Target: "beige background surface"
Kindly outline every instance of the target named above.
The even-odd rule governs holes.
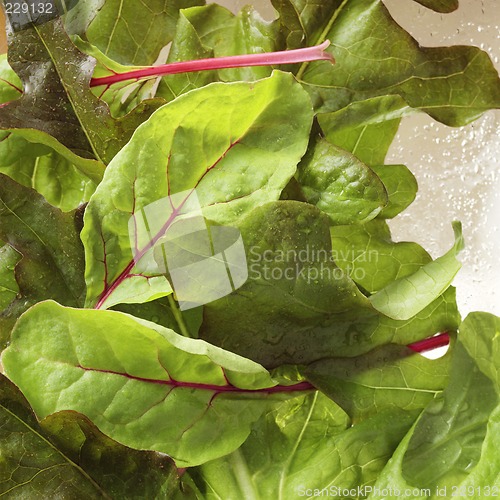
[[[403,214],[390,223],[396,239],[418,241],[436,257],[447,250],[453,241],[450,221],[457,219],[463,222],[467,248],[463,255],[463,268],[456,282],[460,309],[465,314],[472,310],[486,310],[500,315],[500,213],[500,112],[488,113],[477,122],[461,129],[445,127],[422,114],[405,119],[389,155],[388,162],[405,163],[416,175],[420,188],[416,202]],[[411,0],[384,0],[395,19],[423,45],[432,46],[462,44],[476,45],[487,51],[499,69],[500,51],[500,17],[499,0],[461,0],[459,10],[452,14],[440,15],[420,6]],[[236,10],[248,3],[253,3],[265,18],[272,19],[274,12],[268,0],[219,0],[219,3]],[[0,29],[0,50],[5,46],[4,35]]]

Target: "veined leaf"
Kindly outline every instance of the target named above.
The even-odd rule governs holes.
[[[389,345],[377,348],[367,354],[353,358],[334,358],[321,360],[308,366],[303,373],[309,381],[339,404],[354,420],[359,421],[388,409],[399,408],[406,411],[423,410],[431,400],[437,397],[447,384],[449,376],[450,353],[436,360],[431,360],[412,352],[405,346]]]
[[[128,0],[124,2],[120,0],[106,0],[86,29],[86,36],[90,42],[98,47],[105,55],[122,64],[143,65],[154,64],[160,52],[173,38],[180,9],[205,4],[204,0],[175,0],[166,2],[162,0]]]
[[[325,140],[320,139],[312,144],[299,166],[297,174],[297,178],[307,201],[329,215],[331,222],[336,225],[362,223],[370,220],[377,216],[388,202],[387,193],[383,184],[374,172],[355,157]]]
[[[251,425],[273,401],[294,393],[294,386],[279,388],[267,371],[255,363],[201,341],[186,338],[158,325],[117,312],[65,308],[53,302],[44,302],[34,306],[19,319],[13,332],[10,345],[3,353],[2,360],[7,376],[21,388],[39,418],[64,410],[73,410],[88,416],[101,431],[122,444],[135,448],[160,451],[171,456],[179,467],[193,466],[224,455],[239,447],[249,434]]]
[[[471,313],[461,326],[456,347],[450,377],[450,383],[439,399],[429,405],[413,429],[401,443],[390,464],[381,475],[375,486],[381,489],[389,486],[403,490],[407,488],[429,488],[433,491],[462,491],[471,497],[482,498],[497,494],[500,487],[500,462],[498,458],[499,432],[499,393],[497,373],[499,361],[488,352],[488,360],[484,359],[479,346],[495,344],[499,329],[499,319],[485,313]],[[490,371],[484,369],[485,362],[495,369]]]
[[[332,330],[326,331],[325,325],[329,326],[336,322],[339,313],[355,312],[361,316],[365,310],[372,312],[367,299],[362,295],[348,276],[336,266],[331,254],[328,217],[313,206],[295,201],[281,201],[267,204],[252,211],[239,225],[247,253],[249,279],[243,286],[231,294],[205,306],[201,337],[210,342],[260,362],[268,367],[275,367],[282,363],[295,364],[306,363],[325,356],[325,336],[334,337]]]
[[[500,88],[498,75],[486,53],[475,47],[462,46],[435,48],[423,48],[391,18],[381,0],[345,0],[325,23],[324,39],[329,39],[332,44],[330,49],[337,62],[335,66],[318,62],[303,65],[297,74],[311,94],[316,110],[321,113],[337,111],[354,102],[390,95],[400,96],[411,108],[424,111],[437,120],[452,126],[466,125],[488,110],[500,106]]]
[[[264,53],[279,50],[279,37],[277,22],[265,22],[251,6],[246,6],[236,15],[215,3],[206,6],[187,9],[180,13],[176,34],[169,53],[168,62],[173,62],[211,57],[220,57],[244,54]],[[181,94],[215,81],[252,81],[270,76],[272,69],[267,66],[257,66],[172,75],[163,77],[158,87],[157,97],[162,97],[169,101]]]
[[[327,139],[331,142],[352,153],[367,165],[372,166],[384,163],[385,157],[399,127],[401,118],[413,112],[406,102],[398,95],[386,95],[359,101],[355,101],[337,111],[318,114],[318,121]]]
[[[45,144],[64,156],[93,180],[100,180],[104,167],[129,139],[137,126],[145,120],[159,106],[158,102],[145,102],[132,113],[119,120],[112,119],[108,106],[91,93],[89,83],[95,63],[91,57],[80,52],[72,43],[64,31],[61,18],[39,25],[33,24],[10,35],[8,56],[10,64],[23,82],[25,88],[22,97],[0,108],[0,128],[15,132],[31,142]],[[37,85],[31,84],[36,79]],[[38,111],[33,116],[33,109]]]
[[[430,256],[418,243],[408,242],[393,242],[387,222],[380,220],[375,220],[363,225],[355,225],[337,226],[330,229],[332,240],[332,246],[336,264],[342,269],[359,285],[370,294],[376,293],[397,280],[414,274],[423,266],[433,261]]]
[[[50,417],[40,424],[25,399],[16,387],[0,374],[0,453],[2,457],[0,464],[0,496],[15,498],[54,497],[71,500],[76,498],[105,499],[131,498],[161,495],[172,495],[178,487],[177,472],[171,460],[153,452],[142,452],[129,449],[104,436],[85,418],[73,413],[61,413]]]
[[[447,289],[461,267],[461,263],[457,260],[457,255],[464,247],[460,223],[456,221],[453,225],[455,236],[454,246],[444,255],[424,265],[414,273],[391,283],[370,297],[370,301],[377,310],[394,319],[406,320],[412,317],[433,301]]]
[[[372,485],[402,438],[411,426],[417,416],[416,412],[404,412],[400,410],[384,411],[374,417],[352,426],[344,412],[333,402],[319,392],[283,402],[256,423],[248,439],[239,450],[229,455],[188,471],[206,500],[225,499],[263,499],[314,498],[327,491],[335,498],[346,498],[343,491]]]
[[[19,288],[15,278],[15,267],[21,258],[21,255],[9,245],[7,244],[0,247],[0,312],[4,311],[16,297],[19,292]]]
[[[82,239],[86,248],[86,278],[88,290],[87,306],[109,307],[120,302],[145,302],[171,292],[170,285],[157,269],[150,273],[138,271],[138,263],[152,253],[153,247],[196,196],[205,217],[222,224],[232,223],[254,207],[279,198],[281,191],[295,172],[296,166],[306,149],[312,120],[312,112],[308,96],[289,74],[275,72],[272,77],[255,83],[213,84],[186,94],[158,110],[145,124],[138,128],[133,138],[108,167],[105,177],[87,207]],[[128,226],[132,216],[139,217],[145,207],[157,201],[162,206],[148,223],[151,231],[143,241],[136,241],[133,255]]]
[[[19,295],[0,316],[0,342],[4,343],[17,317],[29,307],[38,301],[53,298],[64,304],[75,306],[81,305],[85,289],[84,278],[84,253],[75,222],[75,212],[64,213],[48,204],[39,194],[32,190],[22,186],[0,173],[0,239],[15,249],[22,257],[14,270],[19,289]]]

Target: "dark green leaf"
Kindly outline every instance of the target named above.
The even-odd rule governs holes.
[[[0,247],[0,312],[4,311],[16,297],[19,292],[19,288],[15,278],[15,267],[21,258],[20,254],[9,245],[8,244]]]
[[[390,95],[401,96],[410,107],[424,111],[437,120],[452,126],[464,125],[480,116],[483,112],[500,106],[500,84],[498,75],[488,55],[476,47],[461,46],[438,48],[423,48],[391,18],[381,0],[346,0],[332,15],[325,37],[332,42],[331,50],[337,61],[336,65],[320,62],[303,65],[298,74],[311,94],[318,112],[338,111],[353,102]]]
[[[179,485],[175,467],[167,457],[151,452],[141,452],[124,447],[104,436],[84,417],[67,412],[54,415],[39,424],[27,402],[17,388],[0,374],[0,453],[2,457],[0,464],[0,495],[9,498],[56,498],[71,500],[78,498],[94,499],[151,498],[157,495],[171,495]]]
[[[155,62],[162,48],[166,46],[173,38],[180,9],[204,4],[204,0],[175,0],[166,2],[162,0],[126,0],[106,0],[86,30],[86,35],[89,41],[98,47],[105,54],[111,58],[123,64],[130,64],[149,65]]]
[[[312,144],[298,167],[297,178],[307,201],[329,215],[331,222],[336,225],[360,223],[366,222],[376,217],[387,203],[388,199],[386,190],[378,176],[369,168],[349,153],[337,147],[325,140],[320,139]]]
[[[415,412],[404,412],[400,410],[384,411],[364,422],[351,426],[344,412],[333,402],[319,392],[284,402],[256,423],[250,436],[240,449],[232,454],[189,471],[206,500],[225,499],[289,499],[319,497],[321,491],[328,491],[333,498],[347,498],[341,490],[372,485],[402,438],[411,426],[416,416]]]
[[[0,239],[12,246],[23,257],[16,267],[16,279],[21,293],[0,316],[0,324],[1,342],[4,343],[15,319],[31,305],[41,300],[52,298],[64,304],[74,306],[81,305],[85,293],[84,272],[84,254],[78,231],[75,226],[75,212],[64,213],[48,204],[39,194],[32,190],[21,186],[0,173]]]
[[[449,13],[455,11],[459,6],[459,0],[413,0],[424,6],[437,12],[445,13]]]
[[[367,301],[344,272],[335,265],[332,259],[328,217],[313,206],[293,201],[283,201],[267,204],[252,211],[239,226],[247,252],[249,279],[242,287],[231,294],[205,306],[201,336],[208,341],[256,360],[267,366],[274,367],[283,363],[295,364],[309,362],[325,355],[325,336],[333,337],[333,332],[324,328],[335,322],[336,314],[355,310],[357,315],[362,315],[364,310],[373,311],[367,307]]]
[[[423,266],[432,261],[430,256],[418,243],[408,242],[393,242],[386,221],[376,220],[363,225],[337,226],[331,228],[332,246],[336,264],[342,269],[359,285],[370,294],[375,293],[399,279],[410,275],[416,272]]]

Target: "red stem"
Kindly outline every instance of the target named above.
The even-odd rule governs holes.
[[[407,346],[415,352],[420,353],[432,350],[441,347],[449,345],[450,341],[450,337],[448,333],[444,332],[435,336],[413,343]]]
[[[178,62],[155,66],[145,67],[140,69],[122,73],[116,73],[107,77],[91,78],[90,87],[106,85],[111,85],[122,81],[139,79],[174,74],[200,71],[252,66],[261,66],[291,64],[307,62],[319,60],[327,60],[334,62],[333,56],[325,51],[331,42],[325,41],[320,45],[299,49],[290,50],[266,53],[230,56]]]

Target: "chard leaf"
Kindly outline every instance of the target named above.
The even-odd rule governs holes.
[[[358,421],[388,409],[399,408],[406,411],[422,410],[441,392],[448,382],[450,359],[449,354],[436,360],[431,360],[415,353],[405,346],[390,345],[377,348],[367,354],[353,358],[333,358],[321,360],[308,366],[303,373],[315,386],[330,397],[345,410],[350,417]]]
[[[19,292],[19,288],[15,278],[15,267],[21,258],[20,254],[9,245],[7,244],[0,247],[0,312],[4,311],[16,297]]]
[[[318,2],[314,0],[271,0],[272,4],[279,14],[279,18],[280,26],[286,40],[286,47],[290,50],[304,46],[311,46],[317,44],[321,37],[322,33],[325,28],[325,20],[331,19],[341,4],[343,0],[333,0],[326,2]]]
[[[381,475],[375,486],[383,489],[389,485],[394,488],[429,488],[434,492],[438,487],[447,496],[457,491],[474,498],[485,498],[496,493],[500,487],[499,473],[500,467],[498,452],[500,430],[499,425],[499,389],[496,374],[499,362],[488,350],[487,361],[477,346],[490,346],[496,349],[500,320],[492,315],[485,313],[471,313],[461,326],[450,375],[450,382],[440,398],[429,405],[413,429],[401,443],[391,462]],[[495,368],[495,373],[489,372],[487,377],[481,364],[485,362]]]
[[[180,9],[204,4],[204,0],[175,0],[166,2],[162,0],[128,0],[124,2],[120,0],[106,0],[86,29],[86,35],[89,41],[100,49],[105,55],[122,64],[139,65],[149,65],[155,62],[160,52],[173,38]]]
[[[280,388],[265,369],[253,362],[200,341],[186,338],[158,325],[117,312],[65,308],[53,302],[43,302],[34,306],[19,319],[13,331],[11,343],[2,356],[5,373],[23,392],[39,418],[64,410],[72,410],[84,414],[103,432],[122,444],[135,448],[159,451],[170,455],[179,467],[193,466],[220,457],[237,449],[250,433],[250,426],[276,400],[294,393],[291,387]]]
[[[0,239],[16,250],[22,257],[15,269],[16,279],[20,291],[18,296],[0,316],[0,342],[4,343],[13,323],[21,313],[33,304],[41,300],[52,298],[64,304],[74,306],[81,305],[85,291],[84,274],[84,253],[75,222],[75,212],[64,213],[48,204],[39,194],[18,184],[0,173]]]
[[[279,34],[277,30],[278,26],[276,22],[265,22],[251,6],[246,6],[236,15],[216,4],[211,4],[203,7],[195,7],[182,11],[179,20],[176,33],[167,62],[173,62],[211,57],[217,57],[268,52],[272,52],[279,49]],[[252,81],[270,76],[272,69],[268,66],[234,68],[195,73],[191,73],[165,76],[161,81],[156,95],[169,101],[181,94],[214,81]]]
[[[17,75],[12,69],[8,63],[6,54],[0,54],[0,102],[1,104],[20,98],[23,92],[22,82]]]
[[[277,499],[320,496],[319,491],[330,491],[334,498],[347,498],[340,492],[345,488],[363,488],[367,485],[372,485],[402,438],[411,426],[416,416],[415,412],[404,412],[400,410],[384,411],[369,419],[351,426],[344,412],[333,402],[319,392],[289,400],[282,403],[256,423],[248,439],[239,450],[228,456],[205,464],[188,471],[206,500],[236,498]]]
[[[476,47],[461,46],[436,48],[423,48],[391,18],[381,0],[345,0],[326,22],[325,38],[332,42],[331,50],[338,62],[334,66],[320,62],[303,65],[297,74],[311,94],[317,112],[335,112],[354,102],[387,95],[399,95],[411,108],[424,111],[437,120],[452,126],[464,125],[474,120],[484,112],[500,105],[500,92],[499,77],[488,55]]]
[[[352,153],[358,158],[370,166],[384,163],[385,157],[399,127],[400,119],[412,112],[407,103],[398,95],[386,95],[353,102],[337,111],[329,113],[319,113],[318,121],[327,139],[331,142]]]
[[[55,497],[63,499],[87,498],[92,499],[134,498],[173,494],[178,484],[177,474],[174,465],[167,457],[151,452],[142,452],[129,449],[105,437],[84,417],[69,412],[56,414],[39,424],[27,402],[17,388],[0,374],[0,451],[2,458],[0,465],[0,495],[15,498]]]
[[[272,77],[255,83],[213,84],[180,97],[160,109],[136,131],[133,138],[108,167],[103,181],[92,198],[85,213],[85,225],[82,236],[86,251],[87,306],[109,307],[121,302],[145,302],[171,292],[170,285],[157,268],[149,273],[142,270],[143,262],[150,257],[152,248],[171,226],[184,206],[192,201],[195,193],[205,217],[222,224],[230,224],[254,207],[279,198],[281,192],[295,172],[296,166],[306,149],[312,120],[312,112],[308,96],[289,74],[275,72]],[[147,220],[152,232],[134,242],[135,250],[133,254],[128,231],[129,220],[141,218],[143,209],[155,202],[163,203],[164,210],[157,210],[153,220]]]
[[[85,175],[74,165],[61,155],[50,148],[41,144],[34,144],[15,133],[0,131],[0,171],[22,185],[36,190],[52,205],[64,211],[71,211],[89,200],[96,187],[95,182]]]
[[[401,278],[391,283],[370,297],[370,301],[374,308],[393,319],[404,320],[411,318],[434,300],[448,288],[462,265],[456,256],[464,247],[460,222],[454,222],[453,227],[455,235],[455,242],[452,248],[444,255],[424,265],[412,274]]]
[[[432,261],[430,256],[418,243],[408,242],[392,242],[387,222],[380,220],[375,220],[363,225],[337,226],[331,228],[332,245],[336,264],[348,274],[359,285],[370,294],[376,293],[400,279],[412,275],[425,265]]]
[[[305,363],[325,355],[325,335],[332,336],[331,329],[327,335],[322,325],[335,323],[336,314],[356,311],[357,315],[368,309],[368,302],[345,273],[334,264],[332,257],[327,216],[311,205],[293,201],[282,201],[267,204],[252,211],[239,225],[247,253],[249,279],[243,286],[231,294],[205,306],[201,336],[208,341],[258,361],[268,367],[274,367],[284,363],[294,364]]]
[[[355,157],[325,140],[320,139],[314,142],[300,164],[297,173],[297,178],[307,201],[329,215],[332,223],[338,225],[360,223],[366,222],[376,217],[387,203],[387,193],[383,184],[374,172]]]
[[[417,181],[409,169],[403,165],[378,165],[370,167],[382,181],[388,194],[389,199],[387,204],[378,216],[385,219],[394,217],[403,211],[415,200],[418,189]]]
[[[32,25],[9,35],[9,62],[23,82],[25,88],[22,97],[0,108],[0,128],[15,132],[31,142],[44,144],[54,149],[73,163],[87,176],[96,181],[101,179],[104,167],[129,139],[137,126],[145,120],[158,106],[157,102],[145,103],[120,120],[112,119],[108,106],[92,94],[89,84],[95,62],[91,57],[80,52],[71,42],[64,30],[61,19],[56,19],[40,25]]]
[[[115,118],[119,118],[124,116],[131,112],[145,100],[154,98],[158,85],[157,77],[150,79],[128,80],[122,82],[118,82],[112,85],[92,87],[92,92],[100,99],[106,102],[110,109],[111,115]],[[78,49],[92,57],[97,61],[92,77],[97,78],[107,77],[116,74],[133,71],[142,68],[139,66],[127,66],[120,64],[106,56],[95,46],[87,42],[77,36],[72,38]],[[165,61],[159,61],[160,64]]]

